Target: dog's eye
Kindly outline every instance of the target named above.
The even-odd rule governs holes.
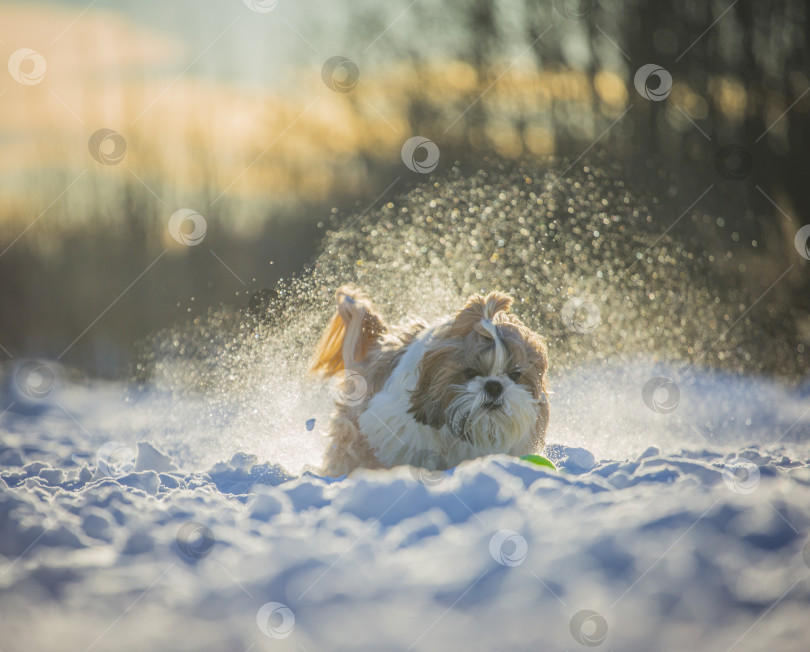
[[[518,370],[514,370],[508,374],[508,376],[513,382],[517,382],[520,378],[522,375],[522,371]]]
[[[476,370],[471,368],[468,368],[463,371],[465,378],[470,379],[471,379],[479,375],[477,371]]]

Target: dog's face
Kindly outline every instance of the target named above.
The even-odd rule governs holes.
[[[545,342],[507,311],[512,299],[505,294],[493,293],[485,297],[473,296],[451,321],[437,329],[420,363],[417,385],[411,395],[410,412],[417,421],[438,429],[446,425],[452,434],[483,450],[506,451],[514,444],[528,436],[537,444],[542,444],[549,417],[546,380],[547,351]]]

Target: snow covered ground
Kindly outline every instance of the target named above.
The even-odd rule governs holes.
[[[476,460],[443,474],[406,467],[326,480],[305,469],[317,466],[329,400],[323,392],[295,395],[277,415],[284,434],[251,411],[205,416],[205,398],[168,396],[156,389],[135,395],[121,385],[60,382],[40,395],[9,378],[0,407],[0,599],[0,650],[19,650],[579,650],[806,650],[810,632],[810,390],[789,390],[769,380],[616,362],[569,372],[555,380],[548,454],[560,464],[558,474],[502,455]]]

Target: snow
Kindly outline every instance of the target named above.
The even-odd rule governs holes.
[[[31,399],[8,389],[3,396],[0,435],[0,649],[9,650],[444,650],[448,649],[555,650],[806,650],[810,593],[810,414],[806,389],[790,389],[770,380],[695,370],[685,375],[663,364],[615,363],[576,369],[554,380],[548,454],[561,467],[558,473],[503,455],[473,460],[444,473],[410,468],[359,472],[347,478],[322,478],[314,473],[330,398],[321,395],[322,406],[292,401],[280,421],[301,423],[298,430],[278,439],[260,419],[253,422],[255,440],[244,435],[245,415],[212,418],[209,429],[193,418],[204,399],[149,391],[135,398],[121,385],[65,382],[44,398]],[[681,396],[673,412],[650,410],[641,391],[647,378],[674,378]],[[230,423],[239,423],[239,437],[231,437]],[[299,442],[304,459],[291,452]]]

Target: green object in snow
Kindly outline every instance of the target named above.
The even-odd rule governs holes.
[[[547,467],[556,471],[557,471],[557,468],[552,461],[545,457],[540,455],[532,454],[528,454],[520,457],[520,459],[540,466]]]

